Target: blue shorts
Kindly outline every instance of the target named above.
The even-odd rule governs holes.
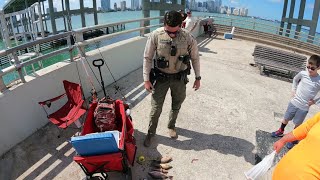
[[[290,102],[288,105],[287,109],[284,116],[284,119],[289,121],[292,120],[293,120],[293,123],[297,126],[299,126],[303,122],[305,118],[308,113],[308,111],[305,111],[300,109],[296,107]]]

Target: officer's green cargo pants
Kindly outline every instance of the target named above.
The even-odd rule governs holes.
[[[149,125],[148,134],[153,135],[155,135],[158,122],[160,115],[162,111],[163,104],[168,90],[170,87],[172,100],[171,110],[169,116],[168,128],[170,129],[174,129],[177,117],[182,104],[185,99],[186,95],[186,85],[183,81],[178,79],[174,77],[169,77],[167,78],[162,78],[158,79],[155,85],[153,94],[152,95],[151,103],[152,109],[151,107],[150,120]]]

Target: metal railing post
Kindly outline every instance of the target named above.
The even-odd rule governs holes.
[[[41,9],[41,5],[42,4],[38,3],[37,2],[38,12],[39,17],[38,18],[40,23],[41,33],[42,38],[46,37],[45,36],[44,27],[42,13]]]
[[[2,33],[1,31],[4,41],[5,39],[6,48],[10,48],[12,47],[11,42],[9,38],[9,31],[7,25],[7,21],[6,21],[4,12],[1,9],[0,11],[0,21],[1,27]]]
[[[69,47],[69,51],[70,61],[73,62],[74,61],[73,56],[72,52],[73,54],[73,47],[71,41],[72,35],[66,37],[68,46]]]
[[[13,51],[12,56],[14,60],[14,62],[16,69],[17,70],[19,75],[22,82],[25,83],[26,81],[23,74],[22,69],[24,67],[21,67],[19,59],[15,51],[14,53]]]
[[[76,37],[75,44],[82,42],[83,42],[84,38],[83,40],[83,32],[79,31],[80,32],[76,32],[75,35]],[[80,52],[78,52],[82,55],[81,56],[85,57],[86,55],[85,54],[85,50],[84,46],[79,46],[81,47],[77,46],[78,47]]]
[[[7,88],[4,83],[3,80],[2,76],[1,78],[0,76],[0,92],[2,92],[6,90]]]
[[[140,36],[144,36],[145,33],[143,32],[146,30],[140,30]],[[144,27],[144,20],[143,20],[141,21],[140,22],[140,27]]]

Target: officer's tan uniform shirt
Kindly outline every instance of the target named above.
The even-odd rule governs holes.
[[[196,77],[200,76],[200,66],[198,49],[196,40],[190,33],[183,29],[180,30],[176,37],[172,39],[164,30],[164,27],[161,27],[152,32],[148,38],[145,49],[144,54],[143,71],[143,75],[144,81],[149,81],[149,74],[152,67],[153,59],[157,59],[159,57],[164,57],[169,63],[169,67],[163,69],[159,68],[160,71],[170,74],[177,73],[187,68],[187,66],[177,59],[179,56],[190,55],[192,66],[194,70]],[[171,56],[170,53],[171,46],[176,46],[177,50],[176,56]]]

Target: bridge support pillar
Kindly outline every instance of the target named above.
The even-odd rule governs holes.
[[[295,33],[294,34],[294,38],[299,39],[303,36],[305,36],[304,35],[300,33],[303,26],[305,27],[309,27],[309,33],[308,37],[303,37],[301,38],[307,38],[307,42],[313,43],[319,17],[320,7],[320,0],[315,0],[314,5],[313,11],[312,20],[310,20],[304,19],[305,5],[306,7],[306,0],[300,0],[300,5],[298,18],[293,18],[296,0],[291,0],[290,3],[290,10],[289,15],[290,16],[286,17],[288,5],[288,0],[284,0],[284,4],[281,22],[279,31],[279,35],[282,35],[284,31],[287,37],[290,37],[292,24],[296,25]],[[287,25],[285,29],[284,28],[285,23],[287,23]]]
[[[93,4],[94,16],[94,21],[95,25],[98,25],[98,21],[97,10],[97,5],[96,0],[93,0]]]
[[[80,0],[80,11],[81,17],[82,27],[86,27],[85,15],[84,10],[85,12],[84,8],[84,4],[83,0]]]
[[[286,30],[286,36],[288,37],[290,36],[292,24],[291,19],[293,19],[294,10],[295,6],[295,0],[291,0],[289,15],[289,19],[290,19],[288,22]]]
[[[310,26],[310,28],[308,42],[312,43],[313,42],[316,31],[319,15],[320,9],[320,0],[315,0],[313,12],[312,21],[312,26]]]
[[[53,6],[53,0],[48,0],[49,8],[50,21],[51,21],[52,32],[53,34],[57,34],[57,31],[55,18],[55,14]]]

